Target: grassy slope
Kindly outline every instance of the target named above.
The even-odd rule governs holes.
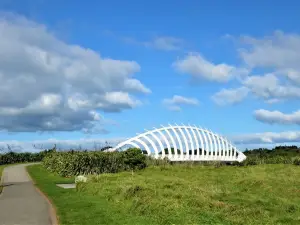
[[[36,180],[38,185],[53,201],[57,208],[61,224],[300,224],[300,167],[289,165],[265,165],[246,167],[223,167],[219,168],[195,166],[191,168],[186,166],[178,166],[162,168],[149,168],[144,171],[136,172],[133,177],[130,173],[111,174],[101,175],[92,182],[80,186],[80,193],[73,190],[66,190],[56,187],[54,183],[63,182],[64,178],[50,174],[39,165],[29,167],[30,175]]]

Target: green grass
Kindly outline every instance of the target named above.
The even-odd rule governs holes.
[[[3,170],[6,165],[0,165],[0,181],[1,182],[1,178]],[[0,182],[0,192],[1,194],[3,187],[2,188],[1,184]]]
[[[133,176],[130,171],[117,174],[106,174],[90,177],[90,182],[78,186],[78,191],[56,187],[54,183],[71,182],[73,178],[62,178],[47,171],[40,165],[29,166],[28,170],[42,191],[47,194],[56,206],[59,218],[61,224],[223,224],[265,224],[300,224],[300,167],[292,165],[264,165],[244,167],[224,167],[216,168],[208,166],[189,166],[183,165],[147,168],[143,171],[135,172]]]
[[[2,174],[2,173],[5,166],[6,165],[0,165],[0,179]]]

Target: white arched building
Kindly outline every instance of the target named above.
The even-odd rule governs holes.
[[[149,155],[157,159],[167,158],[172,161],[225,161],[229,162],[236,161],[240,162],[246,159],[246,156],[241,152],[228,140],[226,138],[216,134],[209,130],[189,125],[179,125],[170,125],[166,127],[156,128],[150,131],[145,132],[118,144],[117,146],[107,150],[110,151],[114,151],[126,149],[130,146],[142,149]]]

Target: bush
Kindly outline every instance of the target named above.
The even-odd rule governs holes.
[[[138,149],[128,149],[127,151],[121,152],[84,152],[80,151],[64,152],[56,152],[45,157],[43,161],[43,164],[45,168],[52,172],[58,173],[60,175],[66,177],[77,175],[97,174],[106,173],[115,173],[123,171],[130,170],[142,169],[146,167],[146,156],[142,154],[142,151]]]
[[[9,152],[4,154],[0,154],[0,165],[9,164],[21,163],[34,162],[38,162],[42,161],[45,156],[56,150],[54,149],[49,149],[51,150],[47,150],[36,153],[25,152],[23,153]]]
[[[170,165],[171,163],[167,158],[161,159],[157,159],[147,156],[146,159],[146,165],[149,166],[163,166]]]
[[[225,164],[220,161],[214,161],[213,163],[212,161],[212,166],[215,168],[219,168],[223,166],[225,166],[223,165]]]
[[[294,165],[300,165],[300,157],[294,157],[296,158],[292,158],[294,159],[292,160]]]
[[[146,157],[142,152],[141,150],[136,148],[131,148],[133,149],[128,149],[128,150],[124,152],[125,157],[124,162],[127,167],[132,170],[143,169],[146,167]]]

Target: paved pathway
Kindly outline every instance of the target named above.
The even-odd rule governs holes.
[[[49,204],[45,199],[36,189],[32,181],[28,175],[25,166],[30,164],[23,165],[18,165],[10,166],[6,167],[3,172],[3,183],[4,187],[0,196],[0,225],[51,225],[51,222],[49,212]]]

